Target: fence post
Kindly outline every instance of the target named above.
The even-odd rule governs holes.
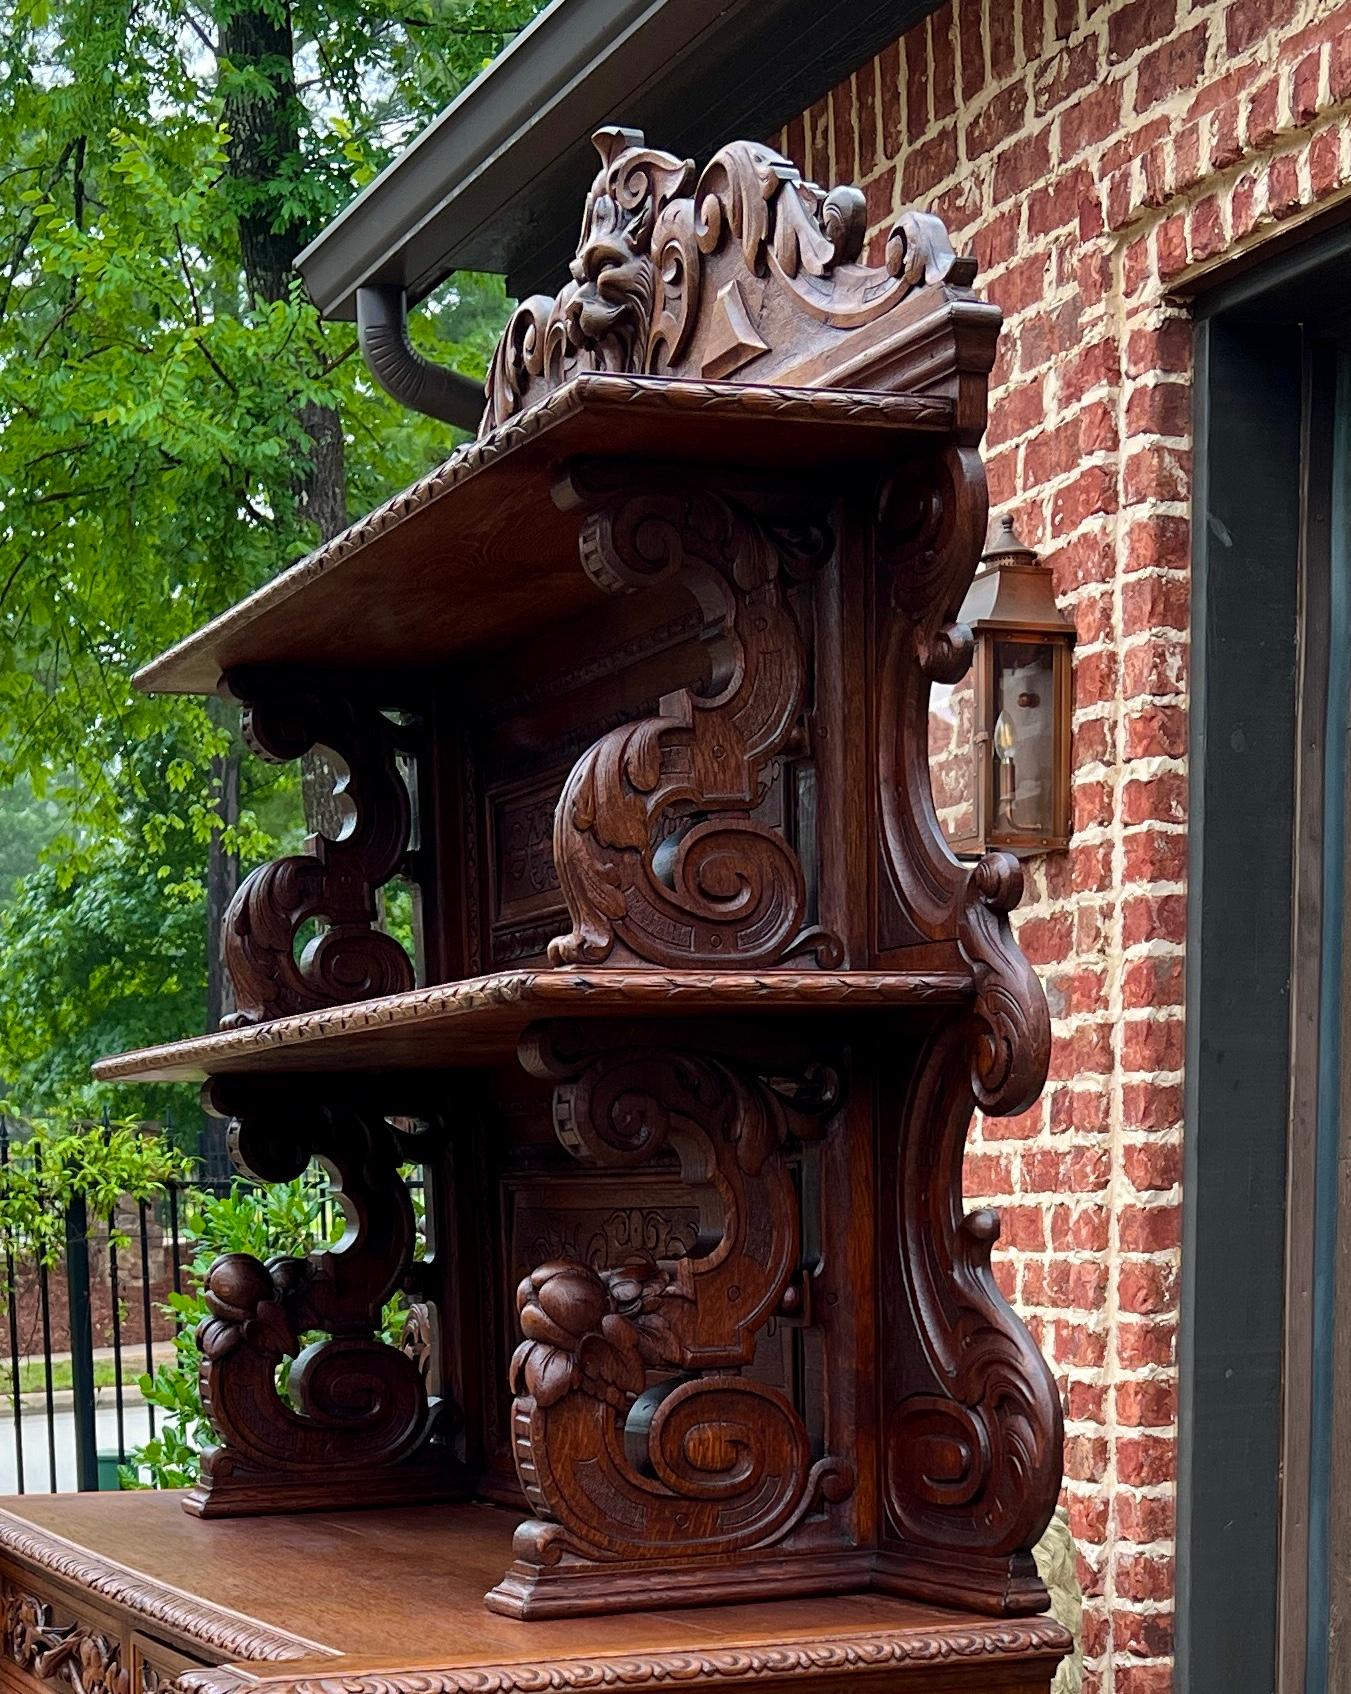
[[[76,1454],[76,1485],[81,1492],[98,1489],[98,1473],[92,1320],[90,1285],[87,1208],[84,1196],[77,1194],[71,1197],[66,1214],[66,1259]]]

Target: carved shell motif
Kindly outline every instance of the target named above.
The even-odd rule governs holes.
[[[865,196],[852,185],[827,191],[803,179],[793,163],[761,142],[735,141],[717,151],[696,181],[693,163],[648,147],[637,130],[606,127],[592,137],[603,164],[590,189],[570,279],[556,297],[532,295],[516,309],[496,349],[486,385],[487,403],[480,434],[488,433],[582,370],[724,379],[771,351],[773,313],[761,315],[756,304],[771,289],[787,296],[792,311],[844,331],[871,322],[919,286],[943,282],[964,286],[972,280],[975,262],[954,256],[941,220],[917,212],[904,214],[889,237],[882,269],[859,264],[867,226]],[[707,266],[732,243],[739,249],[740,268],[719,286],[708,286]]]

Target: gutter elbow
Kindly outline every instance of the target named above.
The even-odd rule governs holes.
[[[486,400],[482,386],[450,368],[434,365],[413,348],[408,334],[407,293],[399,284],[365,285],[356,290],[356,306],[359,346],[370,373],[385,391],[409,408],[475,433],[478,429]]]

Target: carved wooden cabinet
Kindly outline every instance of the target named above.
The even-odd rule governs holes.
[[[1041,989],[1009,934],[1022,874],[1012,857],[955,861],[934,818],[926,763],[930,685],[966,670],[972,641],[956,619],[987,530],[979,449],[999,314],[973,292],[974,262],[954,255],[936,219],[907,213],[876,267],[863,262],[864,197],[814,186],[752,142],[724,147],[696,179],[693,167],[614,129],[597,136],[600,161],[570,279],[557,297],[525,301],[493,359],[481,439],[142,673],[145,687],[232,695],[261,757],[296,760],[317,746],[342,772],[343,829],[261,869],[240,887],[222,938],[236,1005],[218,1033],[104,1061],[102,1079],[203,1078],[241,1170],[284,1181],[317,1156],[334,1172],[351,1224],[341,1246],[304,1260],[227,1256],[211,1268],[202,1386],[220,1442],[184,1503],[189,1514],[250,1521],[256,1537],[317,1535],[296,1514],[383,1507],[367,1523],[410,1522],[452,1559],[458,1538],[487,1573],[476,1630],[564,1628],[580,1641],[688,1612],[690,1642],[787,1639],[806,1605],[820,1640],[867,1610],[969,1645],[908,1656],[870,1648],[872,1673],[908,1686],[1045,1689],[1064,1641],[1030,1553],[1054,1507],[1060,1477],[1060,1410],[1047,1368],[988,1268],[998,1220],[960,1196],[963,1138],[974,1109],[1017,1112],[1044,1082],[1050,1033]],[[419,964],[380,926],[380,889],[415,884]],[[411,1296],[423,1328],[415,1353],[379,1338],[391,1295]],[[404,1169],[427,1172],[429,1252],[420,1257]],[[782,1675],[853,1675],[856,1661],[787,1655]],[[240,1524],[184,1527],[204,1550]]]

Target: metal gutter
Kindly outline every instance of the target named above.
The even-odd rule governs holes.
[[[473,433],[477,430],[486,401],[483,386],[450,368],[434,364],[412,346],[408,331],[406,294],[400,286],[390,285],[362,285],[355,294],[359,345],[367,367],[386,392],[406,406]]]

